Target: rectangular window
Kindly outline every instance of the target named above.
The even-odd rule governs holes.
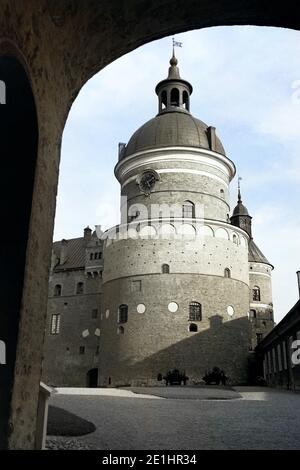
[[[196,302],[191,302],[189,305],[189,321],[201,321],[202,319],[202,308],[200,303]]]
[[[58,335],[60,331],[60,314],[53,314],[51,318],[51,327],[50,331],[52,335]]]
[[[284,370],[283,369],[282,364],[282,361],[281,346],[279,343],[277,346],[278,365],[279,372],[280,371]]]
[[[79,354],[81,355],[85,354],[85,346],[80,346],[79,349]]]
[[[96,349],[96,355],[99,355],[100,350],[100,346],[98,345]]]
[[[77,296],[79,294],[83,294],[84,292],[84,283],[82,282],[78,282],[76,286],[76,292]]]
[[[92,318],[95,319],[98,317],[98,309],[93,309],[92,312]]]
[[[140,280],[135,280],[131,282],[131,291],[134,292],[140,292],[141,290],[142,285],[142,281]]]

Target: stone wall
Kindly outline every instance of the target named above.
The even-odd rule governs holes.
[[[230,378],[231,383],[245,383],[247,378],[247,361],[249,345],[249,322],[247,316],[249,305],[248,297],[249,291],[247,284],[239,281],[214,276],[183,274],[154,274],[141,277],[137,276],[108,282],[104,285],[103,316],[101,324],[100,381],[101,385],[107,385],[110,377],[112,385],[125,385],[158,384],[157,376],[160,372],[163,376],[169,369],[176,368],[186,371],[191,383],[199,383],[207,370],[215,366],[222,367]],[[189,332],[189,304],[192,300],[202,304],[202,321],[198,322],[198,333]],[[123,303],[128,305],[128,322],[123,325],[125,334],[118,334],[118,306]],[[140,292],[132,292],[131,283],[136,279],[141,279],[142,286]],[[178,304],[178,311],[172,314],[168,308],[170,301]],[[142,303],[145,307],[145,312],[139,314],[136,307]],[[228,314],[228,306],[234,307],[233,317]]]
[[[49,285],[49,295],[44,350],[43,373],[43,381],[49,385],[56,386],[71,386],[84,387],[88,386],[87,377],[88,371],[94,368],[98,368],[100,336],[100,327],[102,280],[100,278],[94,279],[87,278],[83,270],[53,273]],[[58,335],[51,334],[51,325],[52,315],[60,314],[60,330]],[[76,286],[78,282],[84,282],[84,294],[76,294]],[[53,295],[56,284],[62,285],[62,295],[57,297]],[[93,318],[93,310],[97,310],[97,318]],[[80,354],[80,347],[84,347],[84,354]]]

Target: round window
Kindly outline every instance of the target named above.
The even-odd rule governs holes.
[[[171,313],[173,313],[177,312],[178,308],[178,304],[175,302],[171,302],[170,304],[169,302],[168,309]]]
[[[227,312],[229,316],[233,316],[234,314],[234,308],[232,306],[228,306],[227,308]]]
[[[145,313],[146,309],[146,308],[144,304],[141,304],[137,305],[137,312],[141,314]]]

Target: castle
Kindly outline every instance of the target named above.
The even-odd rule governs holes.
[[[127,144],[119,144],[119,160],[115,168],[115,175],[121,186],[121,224],[99,234],[86,227],[84,237],[54,243],[49,290],[48,319],[45,344],[44,381],[52,385],[83,386],[158,385],[158,379],[174,368],[184,371],[192,384],[200,382],[205,372],[217,366],[224,370],[232,383],[246,383],[249,355],[256,345],[274,327],[271,281],[272,266],[254,242],[252,235],[252,219],[243,203],[239,187],[237,206],[230,217],[229,186],[236,173],[235,165],[227,156],[214,128],[193,117],[190,111],[191,84],[180,76],[177,60],[173,52],[167,78],[158,83],[155,90],[158,97],[158,114],[135,132]]]

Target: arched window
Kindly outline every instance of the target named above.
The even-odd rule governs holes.
[[[59,284],[57,284],[56,286],[55,284],[54,291],[54,296],[61,296],[62,288],[63,287]]]
[[[167,94],[166,90],[163,90],[161,94],[161,109],[165,109],[167,106]]]
[[[188,91],[183,91],[183,107],[189,111],[189,96],[187,92]]]
[[[250,319],[255,319],[257,317],[256,310],[252,309],[250,311]]]
[[[162,273],[165,274],[169,274],[170,272],[170,266],[167,264],[163,264],[162,267]]]
[[[78,282],[76,288],[76,294],[83,294],[84,292],[84,283],[82,282]]]
[[[232,240],[233,238],[233,243],[238,244],[238,239],[237,235],[233,234]]]
[[[184,201],[182,208],[182,214],[183,218],[194,218],[195,216],[195,207],[193,202],[189,201]]]
[[[224,190],[222,189],[220,189],[220,194],[221,198],[225,199],[223,198],[225,197]]]
[[[260,288],[258,286],[254,286],[253,291],[253,300],[256,301],[260,301],[261,299]]]
[[[189,321],[201,321],[202,319],[202,308],[200,303],[196,302],[190,302],[189,307]]]
[[[198,327],[197,324],[193,323],[192,322],[189,326],[189,331],[192,332],[196,332],[198,331]]]
[[[224,273],[224,277],[227,278],[231,278],[231,272],[229,268],[225,268]]]
[[[117,330],[117,334],[122,335],[123,335],[125,331],[123,326],[118,326]]]
[[[173,88],[171,91],[171,106],[174,106],[179,107],[180,103],[179,102],[179,90],[177,88]]]
[[[118,323],[123,324],[121,323],[126,323],[128,320],[128,305],[124,304],[123,304],[119,306],[118,313]]]

